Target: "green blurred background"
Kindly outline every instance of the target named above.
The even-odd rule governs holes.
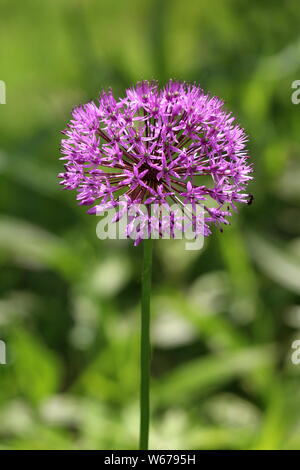
[[[300,366],[291,364],[292,342],[300,337],[300,195],[299,126],[300,106],[291,104],[292,82],[300,77],[299,0],[226,0],[195,1],[170,0],[0,0],[0,79],[7,83],[7,105],[0,105],[0,162],[1,180],[0,259],[1,263],[0,338],[7,343],[7,365],[0,365],[0,449],[136,449],[138,437],[139,300],[141,248],[124,241],[101,241],[96,238],[96,218],[85,214],[85,209],[76,205],[75,194],[60,189],[56,176],[63,166],[59,159],[60,130],[64,128],[73,106],[97,97],[101,88],[112,86],[118,97],[137,80],[156,78],[163,84],[168,78],[196,81],[206,90],[225,99],[227,107],[233,111],[250,136],[250,149],[256,172],[250,191],[256,196],[253,205],[243,207],[223,234],[214,232],[201,251],[186,251],[181,241],[158,241],[155,250],[152,320],[153,358],[151,449],[300,449]]]

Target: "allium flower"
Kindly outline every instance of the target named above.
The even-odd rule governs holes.
[[[226,217],[231,215],[231,209],[236,209],[235,202],[248,203],[250,197],[244,190],[251,177],[252,168],[249,164],[245,146],[247,139],[243,129],[236,124],[233,116],[225,110],[220,99],[206,94],[197,86],[170,80],[160,91],[156,82],[145,81],[126,91],[126,97],[116,100],[111,91],[101,93],[98,103],[90,102],[74,109],[70,123],[64,133],[67,138],[62,140],[62,160],[66,160],[65,173],[58,174],[65,189],[76,190],[79,204],[92,206],[87,213],[94,214],[114,207],[118,212],[115,221],[122,216],[125,202],[127,208],[141,203],[149,209],[154,203],[169,208],[174,229],[179,227],[183,216],[172,207],[176,204],[179,208],[191,204],[191,221],[195,222],[194,207],[201,203],[204,213],[204,223],[195,226],[197,235],[209,235],[211,224],[228,224]],[[157,228],[161,237],[164,232],[164,226],[148,209],[143,217],[144,224]],[[129,236],[135,216],[133,216],[126,230]]]

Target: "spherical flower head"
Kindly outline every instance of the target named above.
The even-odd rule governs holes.
[[[62,160],[66,160],[65,171],[58,175],[65,189],[76,190],[79,204],[90,206],[88,213],[98,214],[111,208],[116,210],[115,222],[123,216],[125,206],[127,212],[130,208],[144,206],[146,210],[132,211],[127,227],[129,237],[135,221],[139,217],[139,225],[156,230],[160,238],[167,229],[173,238],[176,230],[184,230],[183,213],[180,208],[190,207],[190,217],[196,236],[209,235],[213,224],[220,226],[229,223],[227,219],[236,208],[236,203],[249,203],[249,194],[245,191],[252,172],[245,146],[247,138],[243,129],[235,123],[235,118],[225,110],[222,100],[204,93],[198,86],[171,80],[160,90],[157,83],[144,81],[127,90],[126,97],[116,100],[111,90],[102,92],[97,103],[90,102],[73,109],[71,121],[64,132],[66,138],[62,140]],[[171,226],[151,210],[153,206],[168,210]],[[197,223],[196,208],[202,206],[202,223]]]

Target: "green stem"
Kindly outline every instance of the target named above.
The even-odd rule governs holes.
[[[151,287],[152,259],[153,243],[151,238],[143,240],[143,260],[142,283],[141,316],[141,340],[140,349],[141,353],[140,360],[141,373],[140,392],[140,450],[148,450],[149,430],[150,399],[149,396],[150,370],[150,358],[151,354],[150,337],[150,307]]]

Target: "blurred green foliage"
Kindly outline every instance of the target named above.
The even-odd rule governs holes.
[[[0,79],[7,83],[7,105],[0,105],[1,218],[0,223],[0,338],[7,342],[8,364],[0,367],[0,449],[129,449],[137,446],[138,423],[140,247],[134,248],[131,243],[96,239],[96,220],[75,204],[74,193],[60,191],[56,177],[62,166],[58,159],[60,134],[74,105],[96,98],[101,88],[111,86],[120,97],[126,87],[141,79],[156,78],[163,82],[170,77],[200,83],[204,89],[225,99],[227,106],[235,112],[251,138],[249,144],[256,171],[251,190],[255,196],[254,205],[243,207],[223,234],[214,233],[200,252],[185,251],[181,241],[161,241],[156,243],[152,312],[153,360],[151,449],[300,449],[299,367],[291,363],[292,341],[300,336],[300,193],[299,126],[300,106],[291,104],[291,83],[300,77],[299,1],[295,0],[226,0],[195,1],[169,0],[0,0]]]

